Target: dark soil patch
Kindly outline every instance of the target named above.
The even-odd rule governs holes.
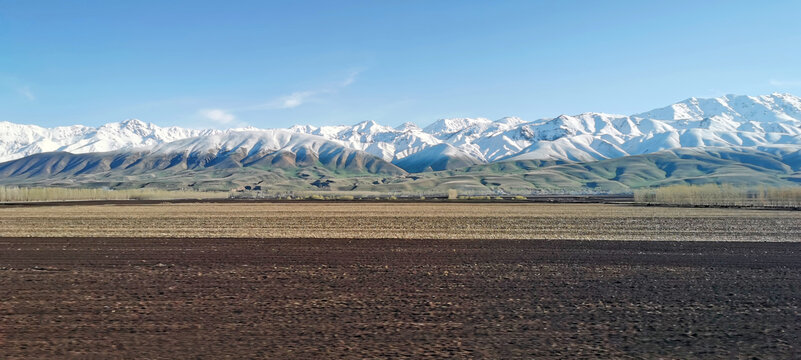
[[[770,243],[462,240],[158,239],[82,238],[0,238],[0,359],[80,357],[101,358],[395,358],[400,357],[541,358],[801,358],[801,243]]]

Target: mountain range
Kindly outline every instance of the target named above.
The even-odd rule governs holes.
[[[801,149],[801,98],[788,94],[772,94],[760,96],[729,95],[710,99],[691,98],[665,107],[634,115],[588,113],[527,121],[513,117],[492,120],[480,118],[441,119],[423,128],[409,122],[394,128],[369,121],[350,126],[323,126],[299,125],[286,129],[263,130],[252,128],[221,130],[200,130],[159,126],[134,119],[98,127],[74,126],[49,128],[0,122],[0,162],[0,184],[27,184],[111,186],[168,184],[185,187],[198,181],[176,181],[182,178],[201,178],[206,187],[237,186],[244,183],[297,184],[335,188],[336,179],[369,176],[376,178],[360,188],[402,182],[396,179],[442,178],[455,172],[482,173],[468,170],[483,169],[492,173],[511,173],[523,168],[496,164],[526,164],[527,171],[558,170],[567,171],[571,165],[642,161],[644,154],[657,159],[667,153],[706,158],[724,153],[751,153],[767,162],[778,161],[784,165],[776,175],[793,185],[795,167],[793,155]],[[654,185],[653,183],[611,185],[601,188],[624,191],[626,187]],[[587,181],[570,185],[578,188],[594,186]],[[532,185],[530,174],[522,174],[521,181]],[[359,188],[357,180],[351,188]]]

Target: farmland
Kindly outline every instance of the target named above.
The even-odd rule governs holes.
[[[36,206],[0,207],[0,358],[346,358],[448,357],[489,358],[641,357],[684,358],[738,357],[791,358],[801,356],[797,342],[801,329],[801,213],[792,211],[648,207],[590,204],[494,204],[299,202],[285,203]]]
[[[205,203],[110,206],[18,206],[0,207],[0,237],[128,237],[277,238],[448,239],[531,239],[640,240],[794,241],[801,238],[801,212],[732,209],[670,208],[592,204],[496,204],[366,202],[354,203],[344,202],[235,203]]]

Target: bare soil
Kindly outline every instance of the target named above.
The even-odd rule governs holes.
[[[801,358],[801,242],[742,242],[342,239],[159,238],[85,237],[0,237],[0,359],[102,358],[306,358],[422,358],[427,357],[510,358]]]
[[[599,204],[528,204],[406,203],[295,202],[291,203],[225,203],[49,206],[31,207],[0,206],[0,237],[109,237],[272,238],[455,239],[556,239],[615,240],[688,240],[741,241],[798,241],[801,237],[801,211],[791,211],[697,208],[678,208]]]

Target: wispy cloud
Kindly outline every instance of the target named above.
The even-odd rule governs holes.
[[[786,80],[770,79],[769,82],[770,85],[780,87],[801,87],[801,80]]]
[[[21,95],[30,101],[35,101],[36,97],[32,91],[29,86],[21,86],[23,87],[19,87],[16,89],[17,93]]]
[[[239,111],[267,110],[270,109],[289,109],[296,108],[314,100],[323,95],[336,93],[345,88],[353,84],[356,80],[361,71],[351,71],[346,78],[339,82],[332,85],[331,84],[317,88],[298,91],[286,95],[280,96],[263,103],[242,107],[234,110]]]
[[[205,118],[216,123],[221,124],[228,124],[236,120],[236,116],[222,109],[204,109],[199,111],[200,115]]]
[[[353,84],[361,71],[351,71],[346,78],[339,82],[318,88],[292,92],[290,94],[277,97],[265,102],[256,104],[226,109],[220,108],[202,109],[198,111],[198,115],[205,119],[221,125],[228,125],[237,121],[236,113],[243,112],[261,110],[268,110],[291,109],[299,107],[309,102],[313,101],[318,97],[328,94],[333,94]]]
[[[30,82],[13,75],[0,72],[0,91],[7,91],[11,93],[15,93],[19,96],[31,102],[35,101],[37,97],[31,87]]]
[[[309,90],[307,91],[303,91],[295,92],[291,94],[277,98],[274,100],[266,104],[261,104],[267,108],[288,109],[297,107],[303,105],[306,101],[312,97],[320,93],[320,91]]]
[[[340,83],[340,87],[344,88],[352,84],[356,81],[357,76],[361,73],[361,70],[354,70],[349,73],[345,80],[344,80]]]

